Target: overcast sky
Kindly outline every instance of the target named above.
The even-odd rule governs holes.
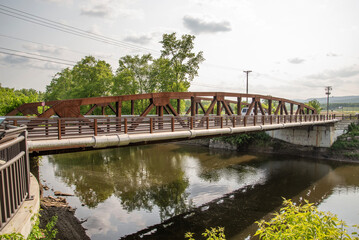
[[[332,96],[359,95],[359,0],[181,0],[0,0],[0,82],[3,87],[22,88],[33,88],[43,91],[56,73],[69,66],[57,63],[66,59],[66,64],[74,64],[86,55],[92,55],[111,64],[114,72],[118,66],[118,59],[126,54],[142,54],[150,52],[157,58],[161,47],[160,41],[163,33],[191,34],[195,35],[195,52],[203,51],[206,60],[200,67],[199,75],[192,84],[190,91],[210,91],[245,92],[245,70],[252,70],[249,76],[249,92],[293,99],[303,99],[313,97],[325,97],[325,86],[333,86]],[[110,40],[99,42],[84,36],[80,29],[116,40],[115,44],[109,44]],[[77,35],[69,34],[75,29],[63,30],[64,25],[48,25],[47,19],[77,28]],[[39,55],[52,57],[51,63],[17,56],[26,54],[32,58],[43,58]],[[41,20],[35,16],[46,18]]]

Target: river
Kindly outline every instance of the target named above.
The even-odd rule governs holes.
[[[56,191],[75,194],[73,197],[67,197],[68,204],[77,209],[75,216],[84,221],[83,225],[90,239],[184,239],[185,232],[190,231],[198,236],[208,227],[224,226],[227,239],[249,239],[256,230],[255,221],[269,218],[271,212],[278,210],[282,202],[282,197],[292,199],[298,202],[305,199],[318,204],[320,210],[333,212],[350,225],[359,224],[359,164],[348,164],[295,157],[235,152],[181,144],[158,144],[152,145],[137,146],[46,156],[42,157],[40,168],[40,182],[50,188],[44,192],[44,196],[51,195]]]

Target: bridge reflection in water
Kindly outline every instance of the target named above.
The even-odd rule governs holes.
[[[307,196],[315,202],[326,196],[337,183],[333,183],[313,191],[313,185],[337,167],[336,165],[290,157],[272,157],[256,155],[244,155],[193,146],[180,146],[172,144],[163,144],[159,145],[136,146],[119,149],[111,149],[49,156],[44,158],[40,170],[42,177],[52,189],[75,193],[76,197],[67,199],[73,206],[78,208],[76,213],[79,218],[88,219],[84,226],[93,239],[117,239],[122,236],[134,233],[126,239],[135,239],[141,236],[145,238],[147,233],[153,233],[147,238],[182,239],[185,231],[194,231],[199,235],[204,228],[212,226],[225,226],[228,237],[235,236],[254,222],[274,209],[280,206],[283,197],[292,198],[299,195],[306,196],[308,189],[312,189],[311,194]],[[50,190],[44,194],[51,194]]]

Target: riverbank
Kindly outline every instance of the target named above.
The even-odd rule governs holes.
[[[58,230],[57,236],[56,234],[56,239],[65,240],[83,240],[90,239],[86,234],[85,230],[82,226],[80,221],[74,216],[75,210],[70,206],[68,204],[65,198],[61,197],[53,197],[50,196],[46,197],[42,197],[41,200],[40,223],[40,228],[44,229],[53,216],[58,216],[58,219],[54,228]]]

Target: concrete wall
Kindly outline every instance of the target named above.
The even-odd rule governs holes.
[[[278,130],[268,131],[266,133],[273,138],[279,139],[290,143],[303,146],[326,147],[330,147],[335,141],[338,137],[346,133],[348,129],[348,126],[352,123],[359,123],[358,119],[354,120],[342,120],[338,122],[320,126],[304,126],[296,128],[288,129],[282,129]]]
[[[298,128],[286,129],[275,130],[271,131],[267,131],[267,134],[273,138],[279,139],[290,143],[304,146],[325,147],[329,147],[333,144],[337,137],[335,130],[335,124],[328,124],[321,126],[303,126]]]

